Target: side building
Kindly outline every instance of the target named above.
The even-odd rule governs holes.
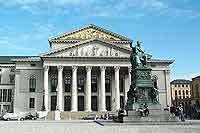
[[[192,103],[195,104],[195,103],[198,104],[200,103],[200,76],[199,76],[192,78],[191,89],[192,99]]]
[[[184,104],[182,105],[187,104],[189,103],[191,99],[190,100],[191,96],[191,81],[189,80],[181,79],[178,79],[171,81],[170,85],[171,87],[171,91],[172,103],[175,105]]]

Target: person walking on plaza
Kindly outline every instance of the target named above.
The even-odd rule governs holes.
[[[179,118],[181,121],[185,121],[184,114],[184,112],[182,104],[181,104],[178,106]]]

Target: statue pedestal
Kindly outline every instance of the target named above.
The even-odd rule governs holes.
[[[171,115],[169,111],[154,110],[150,110],[150,112],[149,116],[143,117],[140,116],[140,112],[136,111],[132,110],[134,111],[128,111],[128,117],[124,117],[124,123],[133,123],[148,122],[176,122],[180,120],[176,117]]]
[[[146,103],[148,104],[148,108],[151,110],[155,110],[159,111],[163,110],[161,108],[161,104],[157,103],[156,104],[152,103]],[[140,108],[142,103],[133,103],[132,107],[129,106],[129,110],[131,111],[135,111],[139,109],[137,108]],[[143,109],[143,106],[142,107]]]

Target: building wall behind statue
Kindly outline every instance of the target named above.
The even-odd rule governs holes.
[[[153,70],[152,72],[152,76],[156,76],[157,78],[157,83],[159,94],[159,101],[161,105],[163,108],[167,106],[167,98],[166,100],[167,94],[166,96],[167,90],[165,81],[166,83],[166,78],[165,74],[163,70]]]

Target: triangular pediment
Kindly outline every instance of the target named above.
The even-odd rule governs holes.
[[[88,26],[81,28],[72,32],[67,33],[60,35],[57,37],[53,38],[49,40],[50,42],[57,41],[75,40],[82,40],[95,39],[99,39],[109,41],[133,41],[125,37],[120,35],[107,30],[102,28],[95,25],[88,25]]]
[[[95,39],[91,39],[89,40],[83,41],[75,44],[51,51],[40,56],[45,57],[129,57],[130,53],[130,49],[125,47],[122,47],[106,41]]]

